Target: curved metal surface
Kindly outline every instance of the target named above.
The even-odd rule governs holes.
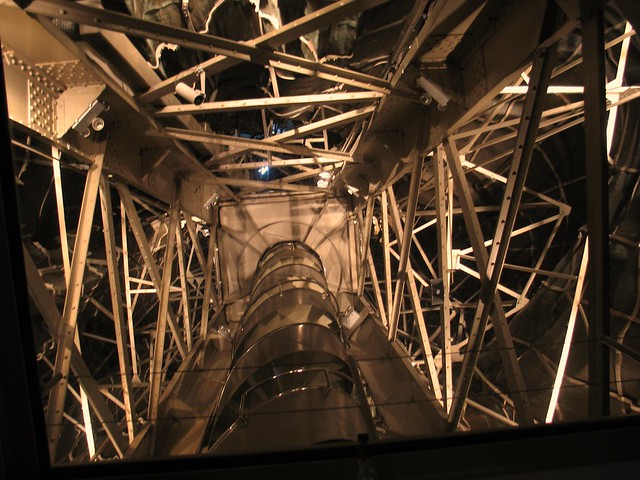
[[[248,452],[264,450],[266,441],[270,451],[290,448],[293,445],[314,445],[331,442],[354,441],[353,432],[363,432],[366,428],[360,415],[360,408],[353,397],[339,390],[328,390],[322,386],[289,392],[269,401],[250,411],[246,411],[225,433],[210,452],[218,454],[236,453],[240,451]]]
[[[328,291],[324,267],[318,254],[305,244],[294,241],[275,243],[263,253],[253,279],[252,293],[234,341],[233,367],[228,376],[203,441],[202,450],[212,452],[238,452],[264,449],[301,447],[328,441],[355,441],[358,434],[367,430],[354,390],[354,381],[338,323],[336,299]],[[278,430],[278,446],[273,446],[274,428]]]

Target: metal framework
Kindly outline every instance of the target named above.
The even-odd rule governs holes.
[[[555,37],[542,35],[529,65],[474,104],[478,117],[461,118],[430,145],[417,145],[384,185],[374,185],[364,197],[339,174],[364,160],[355,153],[374,127],[377,115],[404,94],[400,79],[433,32],[446,2],[437,2],[418,32],[406,30],[391,53],[383,77],[283,53],[278,47],[338,20],[387,3],[383,0],[339,1],[250,41],[240,42],[159,24],[65,0],[35,0],[26,7],[50,32],[57,29],[47,18],[60,18],[93,28],[124,56],[146,86],[136,92],[86,45],[76,44],[59,30],[55,33],[96,77],[144,119],[149,138],[172,152],[143,161],[151,177],[166,168],[163,181],[140,183],[98,134],[78,146],[67,144],[32,121],[14,121],[16,150],[50,161],[62,255],[58,269],[65,279],[64,298],[56,300],[45,278],[50,270],[31,245],[24,245],[29,293],[49,333],[38,355],[44,389],[49,447],[53,461],[122,458],[140,444],[158,422],[163,395],[199,345],[225,334],[213,330],[213,318],[238,299],[222,287],[218,239],[256,249],[271,224],[259,225],[254,239],[225,228],[218,232],[219,198],[238,206],[262,194],[268,197],[318,195],[323,198],[303,240],[330,214],[329,193],[343,182],[354,197],[349,218],[356,227],[338,225],[315,239],[314,249],[357,230],[357,250],[349,264],[350,293],[367,303],[387,330],[388,340],[401,345],[415,370],[423,374],[446,415],[449,430],[470,428],[478,411],[497,425],[526,425],[554,419],[585,288],[604,296],[608,246],[607,221],[595,211],[606,211],[606,147],[611,152],[618,108],[640,97],[640,87],[622,83],[633,29],[628,22],[622,35],[605,45],[601,12],[583,20],[584,60],[572,58],[556,66]],[[578,268],[553,272],[547,261],[572,208],[559,196],[528,186],[528,173],[540,143],[584,122],[588,133],[588,180],[590,187],[588,236]],[[527,305],[544,278],[570,283],[571,310],[544,420],[534,417],[510,322]],[[265,66],[276,79],[266,97],[181,105],[173,95],[176,82],[194,83],[203,73],[214,75],[244,62]],[[209,132],[196,116],[249,110],[260,111],[293,106],[317,107],[319,114],[295,128],[275,134],[265,120],[263,139]],[[612,347],[618,359],[638,355],[620,339],[609,339],[607,298],[590,295],[589,324],[592,345],[590,379],[592,415],[604,413],[609,394],[606,361]],[[213,57],[164,80],[142,62],[129,37],[166,41]],[[318,94],[280,96],[275,70],[328,80],[332,87]],[[77,218],[70,219],[64,202],[61,166],[84,174],[84,190]],[[509,261],[515,239],[543,230],[547,238],[524,265]],[[554,85],[554,78],[583,63],[585,86]],[[474,182],[492,183],[500,193],[498,202],[478,204]],[[605,47],[618,55],[616,79],[605,85],[602,61]],[[504,378],[497,379],[478,359],[489,351],[496,352]],[[185,169],[169,167],[167,157],[187,159],[193,174],[202,176],[197,189]],[[244,173],[263,168],[279,170],[277,180],[255,179]],[[113,327],[109,337],[92,334],[91,321],[106,322]],[[414,28],[430,2],[416,2],[409,22]],[[339,129],[347,130],[343,144],[331,147],[328,137]],[[572,100],[545,109],[545,100],[568,94]],[[86,343],[99,351],[106,361],[90,360]],[[98,202],[103,236],[93,230]],[[99,296],[95,287],[103,280],[110,296]],[[519,116],[510,114],[513,103],[519,102]],[[69,430],[76,432],[76,443],[69,446]],[[592,283],[585,287],[585,268]]]

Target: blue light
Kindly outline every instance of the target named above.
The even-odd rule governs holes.
[[[268,174],[269,170],[269,166],[266,165],[262,167],[258,170],[258,172],[261,176],[265,176]]]

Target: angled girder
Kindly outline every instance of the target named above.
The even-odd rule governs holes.
[[[405,280],[408,287],[409,293],[418,330],[420,334],[421,345],[423,350],[427,367],[427,377],[430,382],[436,399],[442,403],[442,394],[428,333],[417,286],[408,252],[405,261],[401,255],[399,260],[400,264],[393,303],[393,314],[399,314],[404,292],[404,286]],[[400,213],[392,187],[388,189],[392,222],[398,238],[403,238],[399,246],[401,252],[410,249],[411,243],[411,234],[413,219],[410,209],[416,206],[411,207],[411,203],[417,203],[417,198],[412,202],[410,192],[409,204],[407,208],[404,227],[400,217]],[[417,183],[420,184],[420,175],[424,159],[418,154],[415,161],[419,166]],[[391,330],[392,324],[390,318],[389,325],[389,337],[391,340]],[[398,289],[400,282],[404,276],[402,288]],[[393,341],[397,331],[397,319]]]
[[[264,151],[318,157],[348,162],[352,161],[352,157],[347,153],[331,150],[310,148],[303,145],[281,144],[276,142],[263,140],[248,139],[226,135],[192,131],[181,129],[168,127],[161,132],[151,131],[147,133],[150,135],[178,139],[193,142],[198,142],[209,143],[228,146],[234,148],[247,148],[253,150],[260,150]]]
[[[408,201],[405,221],[406,227],[402,233],[403,236],[401,245],[399,241],[400,256],[392,308],[389,319],[389,332],[388,336],[389,340],[395,340],[396,336],[400,311],[400,301],[407,278],[407,268],[412,240],[413,222],[417,208],[417,204],[423,164],[423,155],[415,148],[413,161]],[[399,235],[401,230],[397,229]]]
[[[446,412],[450,411],[453,398],[453,377],[451,347],[451,327],[452,311],[450,295],[451,274],[450,269],[452,241],[452,218],[450,210],[451,204],[451,191],[447,189],[449,181],[449,177],[444,160],[444,150],[440,145],[432,161],[434,172],[436,219],[439,270],[441,282],[441,288],[442,304],[440,308],[441,335],[442,341],[441,350],[442,368],[444,384],[444,404]]]
[[[302,185],[296,185],[290,184],[281,179],[270,181],[265,181],[245,179],[221,177],[216,177],[211,182],[215,185],[224,185],[261,191],[264,190],[280,190],[293,192],[314,193],[328,193],[328,190],[317,187]]]
[[[495,294],[493,300],[493,326],[500,349],[500,353],[516,408],[518,423],[528,424],[532,422],[532,416],[525,385],[519,365],[503,307],[499,295]],[[488,282],[487,269],[489,255],[485,246],[478,217],[475,211],[470,188],[460,161],[459,155],[451,141],[446,141],[445,146],[449,168],[453,178],[457,198],[460,203],[466,228],[475,255],[481,282]],[[473,322],[469,336],[469,341],[465,355],[462,370],[457,381],[448,421],[449,429],[456,429],[463,413],[466,400],[479,356],[487,325],[482,325],[478,322]]]
[[[265,108],[274,108],[298,106],[341,104],[355,103],[378,100],[384,95],[379,92],[350,92],[346,93],[336,93],[301,95],[282,97],[271,97],[203,103],[199,105],[176,105],[164,107],[156,112],[157,117],[177,116],[199,114],[232,112]]]
[[[117,255],[112,203],[110,187],[104,175],[100,178],[100,199],[107,266],[111,299],[111,313],[114,323],[123,399],[129,442],[132,442],[135,436],[136,418],[135,400],[133,393],[131,363],[127,346],[128,335],[122,305],[123,296]]]
[[[285,70],[298,74],[312,76],[369,90],[389,93],[390,89],[388,82],[376,77],[347,69],[309,60],[280,52],[272,51],[249,44],[201,33],[143,20],[127,15],[88,6],[66,0],[35,0],[25,8],[27,12],[52,18],[58,18],[103,29],[115,31],[142,38],[149,38],[212,54],[234,58],[238,60]]]
[[[49,428],[49,444],[51,456],[55,460],[58,440],[60,433],[69,378],[68,377],[71,364],[71,353],[74,348],[74,340],[79,309],[80,298],[82,294],[82,287],[96,201],[97,200],[99,180],[102,173],[103,152],[98,152],[94,157],[94,162],[90,167],[87,175],[74,247],[70,273],[68,281],[69,286],[66,291],[62,317],[56,337],[58,340],[55,363],[54,374],[57,380],[49,395],[46,417],[46,421]],[[104,142],[96,145],[98,149],[104,149]]]
[[[164,378],[163,368],[165,364],[164,359],[166,330],[169,318],[169,298],[172,281],[173,260],[176,242],[175,234],[180,218],[179,202],[175,202],[170,209],[167,230],[166,244],[165,248],[161,283],[158,287],[159,301],[155,337],[155,344],[150,366],[150,386],[148,419],[153,423],[158,422],[158,409],[162,385]],[[177,344],[178,336],[174,334],[174,339]]]
[[[258,169],[264,166],[275,167],[297,167],[307,165],[328,165],[327,169],[332,170],[337,163],[339,165],[343,163],[334,161],[336,160],[321,158],[311,158],[285,159],[275,158],[275,159],[256,162],[232,163],[219,165],[213,172],[218,172],[238,170],[251,170]],[[317,175],[321,170],[315,171],[309,176]],[[304,172],[305,174],[311,172]],[[290,175],[287,179],[290,179]]]

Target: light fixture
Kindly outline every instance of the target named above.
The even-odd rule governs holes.
[[[319,173],[319,177],[322,179],[327,180],[331,177],[331,173],[327,171],[324,171]]]
[[[263,165],[265,166],[260,167],[258,171],[258,173],[262,176],[263,176],[267,175],[269,171],[269,166],[267,165]]]
[[[435,100],[439,109],[444,109],[452,98],[445,93],[441,87],[430,80],[421,75],[416,78],[416,84],[425,91],[420,97],[420,101],[425,105],[430,104],[432,100]]]
[[[175,87],[175,93],[182,98],[187,101],[195,105],[200,105],[204,102],[205,98],[205,94],[201,91],[193,88],[186,84],[182,82],[178,82]]]
[[[106,110],[106,106],[97,100],[94,100],[82,114],[74,123],[71,128],[79,133],[86,138],[91,134],[91,127],[95,131],[100,131],[104,129],[105,123],[103,119],[99,115]]]

